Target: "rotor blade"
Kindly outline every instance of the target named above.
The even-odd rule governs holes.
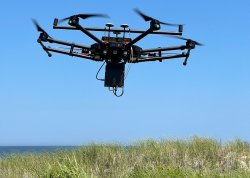
[[[80,18],[85,19],[92,17],[97,17],[110,18],[108,15],[104,14],[75,14],[77,15],[73,15],[69,17],[67,17],[65,18],[60,20],[59,22],[63,22],[70,19],[71,17],[75,16]]]
[[[46,33],[45,30],[43,30],[35,19],[32,19],[32,21],[36,27],[38,32],[41,32]]]
[[[179,26],[179,24],[175,24],[162,22],[160,21],[161,24],[171,26]]]
[[[48,36],[49,36],[46,31],[42,28],[41,27],[35,19],[32,19],[32,21],[36,27],[38,32],[44,33]]]
[[[63,22],[70,19],[70,17],[69,17],[59,20],[59,23]]]
[[[162,22],[158,20],[146,15],[143,13],[137,8],[135,8],[134,11],[146,21],[150,21],[155,20],[159,21],[160,24],[171,26],[179,26],[179,24],[174,24],[170,23]]]
[[[92,17],[97,17],[110,18],[108,15],[104,14],[79,14],[75,16],[79,17],[83,19],[86,19]]]
[[[179,36],[168,36],[170,37],[179,39],[183,40],[187,40],[185,41],[189,40],[190,40],[190,39]]]
[[[191,39],[186,38],[179,36],[170,36],[168,37],[175,38],[187,41],[191,41],[195,43],[196,45],[200,46],[204,46],[204,44],[198,42]]]
[[[200,46],[204,46],[205,45],[196,41],[192,41],[195,42],[196,45]]]
[[[153,18],[148,16],[144,14],[137,8],[135,8],[134,11],[139,15],[146,21],[155,20]]]

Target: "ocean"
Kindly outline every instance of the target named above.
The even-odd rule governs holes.
[[[8,155],[13,154],[23,154],[40,153],[55,152],[61,150],[68,150],[77,148],[77,146],[0,146],[0,158],[2,158]]]

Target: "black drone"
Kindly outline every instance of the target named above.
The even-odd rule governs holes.
[[[201,46],[202,44],[191,39],[181,37],[183,30],[183,25],[174,24],[162,22],[144,14],[139,9],[134,9],[136,13],[140,15],[144,20],[150,22],[149,28],[145,31],[141,30],[131,30],[127,24],[122,24],[120,29],[113,29],[113,23],[107,23],[105,28],[94,28],[84,27],[78,23],[80,19],[86,19],[92,17],[108,17],[107,15],[101,14],[78,14],[59,20],[55,17],[53,27],[54,29],[79,30],[95,41],[95,43],[90,46],[86,46],[78,44],[57,40],[49,36],[47,32],[41,28],[35,20],[33,21],[40,35],[37,41],[48,55],[50,57],[53,55],[49,52],[54,52],[87,59],[95,61],[103,61],[103,64],[97,73],[96,78],[99,80],[104,81],[104,86],[109,88],[118,97],[123,95],[124,91],[125,68],[125,64],[130,63],[134,63],[154,61],[161,61],[165,59],[184,58],[183,65],[186,65],[191,51],[197,45]],[[179,46],[163,47],[148,49],[143,49],[135,44],[149,34],[154,34],[171,35],[176,38],[181,39],[186,41],[186,44]],[[69,50],[63,50],[44,45],[43,42],[55,43],[58,44],[68,46]],[[159,31],[162,25],[175,26],[178,28],[178,32],[171,32]],[[97,77],[99,73],[104,64],[106,64],[104,80]],[[90,31],[105,32],[105,35],[100,39],[93,35]],[[140,35],[133,39],[126,37],[126,33],[136,33]],[[57,24],[65,21],[68,21],[69,26],[60,26]],[[176,53],[163,53],[166,51],[174,51],[177,50],[181,50],[184,52]],[[122,89],[121,93],[117,94],[118,87]],[[112,31],[116,36],[110,36]],[[122,37],[118,36],[123,33]]]

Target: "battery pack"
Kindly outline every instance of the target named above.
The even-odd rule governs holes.
[[[105,77],[105,81],[104,83],[105,87],[123,87],[124,85],[124,77],[125,65],[124,63],[118,64],[120,63],[108,63],[106,64]]]

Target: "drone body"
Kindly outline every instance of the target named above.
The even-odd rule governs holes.
[[[58,19],[54,19],[53,29],[79,30],[95,41],[95,43],[90,46],[86,46],[78,44],[57,40],[50,37],[38,24],[34,19],[33,21],[40,33],[38,40],[37,40],[50,58],[52,56],[50,52],[54,52],[101,62],[104,62],[102,66],[95,77],[99,80],[104,81],[104,86],[112,90],[116,96],[122,96],[124,91],[125,65],[128,63],[134,63],[154,61],[161,61],[165,59],[185,58],[183,65],[186,65],[191,50],[195,48],[196,45],[203,45],[193,40],[177,36],[182,36],[183,27],[182,25],[170,24],[159,21],[151,17],[147,16],[137,9],[134,10],[146,21],[150,21],[150,26],[147,31],[139,30],[134,30],[128,29],[128,24],[121,24],[122,29],[113,29],[113,24],[107,23],[105,28],[89,28],[81,26],[79,23],[80,18],[85,19],[91,17],[107,17],[106,15],[100,14],[80,14],[71,16],[61,20],[60,22],[68,21],[69,26],[58,26]],[[137,42],[149,34],[153,34],[172,35],[177,38],[186,40],[186,44],[180,46],[164,47],[148,49],[144,49],[136,45]],[[45,46],[44,42],[54,43],[71,47],[69,51],[57,49]],[[159,31],[162,25],[178,26],[178,32],[169,32]],[[100,39],[93,35],[90,31],[108,32],[108,36],[104,36]],[[98,74],[103,66],[106,63],[105,72],[105,79],[98,79]],[[186,50],[188,51],[172,55],[164,54],[165,51],[175,51],[178,50]],[[133,39],[125,37],[127,33],[136,33],[140,35]],[[117,94],[118,87],[122,89],[121,94]],[[112,31],[116,36],[112,38],[111,33]],[[123,37],[117,36],[121,33],[123,33]]]

